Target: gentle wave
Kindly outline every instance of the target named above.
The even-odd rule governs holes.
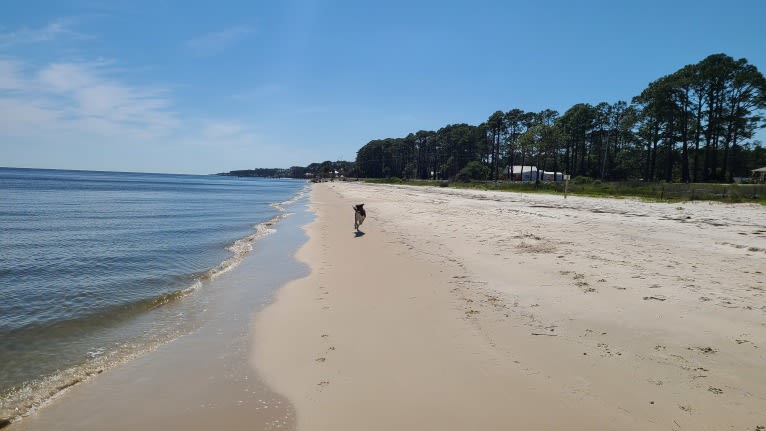
[[[79,365],[60,370],[41,379],[29,380],[22,385],[3,392],[0,401],[0,417],[10,417],[14,420],[30,414],[75,385],[116,366],[138,357],[189,332],[193,327],[186,330],[177,330],[143,343],[128,342],[109,350],[103,347],[97,348],[87,352],[88,360]],[[227,248],[233,255],[217,266],[200,275],[186,288],[114,307],[95,315],[73,320],[64,321],[41,327],[27,327],[12,331],[8,334],[9,338],[23,340],[28,337],[28,332],[33,329],[56,333],[72,333],[71,328],[103,326],[104,320],[108,320],[110,324],[115,324],[189,296],[202,287],[205,280],[212,279],[236,267],[253,248],[253,242],[276,232],[274,225],[289,215],[284,208],[305,197],[305,193],[299,197],[274,205],[281,213],[268,221],[255,225],[253,234],[238,240]]]
[[[287,208],[306,197],[311,187],[304,185],[287,200],[263,205],[275,209],[278,214],[251,227],[247,235],[221,246],[213,242],[196,244],[201,251],[221,248],[223,259],[211,267],[207,257],[173,250],[164,238],[188,235],[190,240],[198,237],[193,226],[166,226],[162,237],[149,244],[151,229],[142,224],[163,219],[164,215],[140,208],[129,216],[129,224],[121,221],[103,224],[103,229],[119,228],[120,235],[132,235],[111,246],[101,238],[110,231],[91,232],[94,227],[88,224],[77,225],[78,216],[66,214],[52,220],[47,229],[63,222],[67,234],[97,239],[102,243],[68,242],[77,252],[47,255],[46,246],[55,242],[59,234],[54,231],[48,234],[44,225],[29,225],[18,217],[22,213],[40,214],[36,211],[2,209],[0,213],[13,213],[12,217],[0,218],[0,226],[33,233],[17,233],[2,244],[22,259],[15,259],[10,267],[2,266],[10,259],[0,260],[0,276],[15,280],[31,276],[41,301],[38,306],[56,305],[56,309],[31,317],[20,308],[31,291],[23,286],[1,286],[0,290],[14,297],[13,301],[6,301],[0,320],[0,345],[13,348],[0,357],[0,419],[24,416],[78,383],[119,364],[139,356],[198,328],[206,303],[198,294],[206,282],[235,268],[253,248],[258,240],[275,232],[275,224],[289,215]],[[162,205],[194,205],[191,212],[178,211],[172,215],[177,223],[193,222],[203,216],[212,227],[220,223],[217,209],[222,205],[239,205],[239,196],[262,183],[244,182],[240,184],[207,187],[208,196],[231,193],[225,186],[237,187],[248,186],[223,200],[207,202],[194,195],[196,200],[172,200]],[[45,291],[60,292],[61,280],[76,279],[79,286],[88,287],[91,278],[106,287],[114,279],[112,290],[98,291],[87,289],[73,292],[55,304],[47,297]],[[110,184],[92,186],[93,174],[86,172],[74,180],[95,189],[114,188],[117,183],[154,184],[158,181],[103,181]],[[163,253],[174,253],[192,267],[206,266],[202,271],[175,275],[175,258],[163,257]],[[138,290],[125,291],[121,280],[131,272],[144,275]],[[113,209],[88,215],[90,221],[97,224],[112,220]],[[37,359],[37,348],[61,356],[44,364]],[[187,185],[186,179],[160,178],[163,188]],[[18,188],[20,197],[29,192],[17,184],[7,185],[0,169],[0,189]],[[57,178],[68,174],[56,171],[43,175],[57,180],[55,188],[62,188]],[[37,365],[36,378],[26,375],[29,363]],[[147,256],[125,253],[141,246]],[[53,256],[56,265],[39,265]],[[243,220],[254,212],[243,207]],[[82,308],[78,298],[87,299],[88,308]],[[148,256],[152,256],[151,268],[144,268]],[[264,189],[263,199],[276,194]],[[119,198],[124,199],[123,190],[114,190]],[[115,262],[121,263],[118,271],[110,266]],[[205,184],[219,180],[203,178]],[[10,315],[9,310],[17,315],[17,321]],[[110,178],[106,173],[97,177]],[[2,382],[21,382],[9,385]]]

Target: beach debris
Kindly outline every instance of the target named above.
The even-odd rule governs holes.
[[[652,296],[647,296],[643,297],[643,300],[650,300],[665,301],[667,298],[665,296],[661,295],[654,295]]]
[[[713,393],[714,394],[719,395],[723,393],[723,391],[722,389],[710,386],[708,389],[708,391]]]
[[[711,347],[705,347],[696,346],[692,347],[688,347],[687,350],[691,350],[695,349],[699,351],[704,354],[709,354],[716,353],[718,350]]]
[[[559,335],[556,334],[546,333],[534,333],[534,332],[530,334],[534,336],[550,336],[554,337]]]

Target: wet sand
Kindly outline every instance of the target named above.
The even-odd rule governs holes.
[[[274,303],[256,316],[253,361],[266,383],[296,406],[297,430],[484,429],[680,430],[761,429],[766,422],[766,208],[755,205],[730,205],[703,202],[672,204],[619,200],[348,183],[314,184],[311,201],[318,218],[306,228],[310,239],[296,256],[311,267],[311,276],[286,284]],[[351,205],[364,202],[369,214],[359,234],[354,233]]]

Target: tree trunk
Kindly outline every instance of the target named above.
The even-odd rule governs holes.
[[[683,113],[682,118],[683,124],[681,129],[682,135],[682,153],[681,180],[684,184],[689,182],[689,168],[688,145],[688,105],[689,91],[688,87],[685,91],[683,107]]]
[[[696,121],[695,138],[695,152],[694,159],[693,182],[698,182],[699,164],[699,151],[701,134],[702,122],[701,118],[702,112],[702,103],[700,99],[697,109]]]

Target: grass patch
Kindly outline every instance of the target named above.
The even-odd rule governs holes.
[[[577,177],[568,186],[568,195],[616,198],[636,198],[649,201],[670,202],[699,201],[715,201],[729,203],[757,203],[766,207],[766,185],[758,184],[658,183],[650,183],[633,181],[617,182],[605,182]],[[441,180],[411,180],[396,178],[389,179],[367,179],[366,182],[384,184],[403,184],[415,186],[429,186],[528,193],[564,194],[564,182],[535,182],[481,181],[461,182]]]

